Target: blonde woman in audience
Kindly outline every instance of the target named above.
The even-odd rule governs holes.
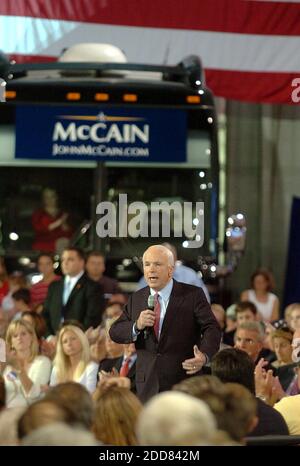
[[[249,301],[254,303],[263,321],[268,322],[278,320],[279,316],[279,301],[276,295],[271,292],[274,286],[273,282],[273,278],[270,272],[265,269],[257,269],[253,274],[251,278],[251,289],[245,290],[241,295],[241,301]]]
[[[109,389],[98,389],[94,398],[96,402],[95,409],[95,417],[93,429],[94,434],[97,439],[108,445],[123,446],[137,445],[137,440],[135,430],[137,420],[142,410],[142,404],[134,394],[128,389],[110,385]]]
[[[16,320],[11,322],[7,330],[6,345],[7,362],[3,374],[6,390],[6,407],[14,407],[25,406],[40,398],[42,392],[41,387],[49,383],[51,368],[51,361],[46,357],[38,354],[38,343],[36,334],[34,328],[29,323],[22,320]]]
[[[284,310],[284,320],[287,324],[290,329],[291,327],[291,316],[292,310],[295,308],[293,307],[298,305],[294,303],[293,304],[289,304]],[[300,309],[300,305],[299,303],[299,307]]]
[[[84,332],[78,327],[74,325],[65,325],[59,332],[56,355],[54,360],[50,383],[51,386],[61,383],[72,381],[82,384],[91,393],[95,391],[97,380],[98,364],[92,361],[91,361],[89,344],[88,339]]]
[[[296,330],[300,329],[300,303],[295,303],[291,305],[290,318],[290,326],[292,331],[296,331]]]

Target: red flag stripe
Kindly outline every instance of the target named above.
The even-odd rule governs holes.
[[[296,87],[292,87],[292,82],[296,77],[299,81],[298,88],[300,88],[299,74],[291,73],[276,73],[254,72],[244,72],[206,69],[206,77],[207,85],[213,90],[215,95],[224,97],[230,99],[243,101],[268,103],[297,104],[292,99],[292,91],[296,92]],[[296,94],[300,97],[300,91]]]
[[[45,2],[44,0],[0,0],[0,15],[24,16],[107,24],[161,28],[200,30],[271,35],[300,35],[300,3],[284,1],[278,2],[247,0],[163,0],[121,0],[88,0],[59,0]]]

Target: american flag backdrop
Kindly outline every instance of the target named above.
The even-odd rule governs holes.
[[[0,0],[0,48],[18,62],[54,60],[65,47],[81,42],[92,42],[111,43],[123,49],[129,61],[135,62],[175,64],[189,54],[196,54],[201,57],[206,71],[207,84],[217,96],[245,101],[277,103],[291,103],[292,84],[293,78],[300,78],[300,0],[151,0]]]

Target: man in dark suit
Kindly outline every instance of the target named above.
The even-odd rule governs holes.
[[[43,310],[43,315],[46,321],[48,334],[55,334],[64,320],[76,320],[83,324],[84,328],[95,327],[101,322],[104,309],[104,297],[100,285],[94,282],[85,275],[85,261],[83,253],[79,248],[72,247],[64,250],[62,257],[61,265],[64,276],[61,280],[51,283],[49,287]]]
[[[147,249],[143,257],[144,275],[148,286],[136,292],[130,297],[122,315],[112,326],[110,330],[110,336],[115,342],[126,343],[135,342],[137,352],[136,373],[136,384],[137,394],[143,402],[159,392],[171,389],[173,385],[190,375],[198,373],[204,364],[210,360],[219,347],[221,336],[221,331],[201,288],[177,282],[172,279],[174,267],[174,258],[172,252],[162,245],[156,245]],[[148,308],[148,298],[150,294],[154,296],[155,304],[154,311]]]

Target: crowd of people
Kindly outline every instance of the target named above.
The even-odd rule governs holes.
[[[117,282],[104,275],[106,259],[99,251],[90,252],[86,259],[80,248],[68,247],[61,254],[61,276],[56,275],[51,254],[41,253],[37,263],[43,279],[30,287],[21,273],[6,274],[5,261],[0,258],[0,443],[8,445],[173,445],[246,445],[249,438],[273,435],[300,435],[300,303],[289,304],[280,320],[278,298],[274,293],[271,273],[263,269],[256,270],[251,279],[251,288],[241,293],[240,301],[225,310],[220,304],[208,302],[202,283],[190,283],[179,279],[174,250],[166,244],[148,247],[143,256],[144,286],[127,298],[122,292]]]

